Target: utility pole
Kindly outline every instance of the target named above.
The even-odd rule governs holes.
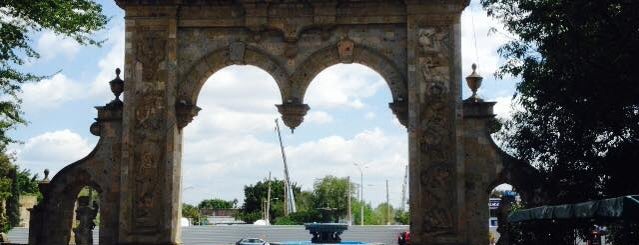
[[[390,205],[389,198],[389,183],[387,178],[386,183],[386,200],[387,208],[386,206],[387,212],[387,225],[390,225],[391,223],[391,219],[390,215],[391,215]]]
[[[347,200],[348,210],[348,224],[349,226],[352,225],[352,212],[351,189],[351,185],[350,176],[348,176],[347,179]]]
[[[363,171],[360,169],[360,207],[360,225],[363,226],[364,224],[364,209],[363,192],[363,185],[364,187],[363,180]]]
[[[269,170],[268,187],[267,196],[266,213],[266,219],[265,219],[268,225],[269,224],[270,226],[270,212],[271,194],[271,173]]]
[[[405,211],[405,206],[407,202],[406,197],[408,178],[408,165],[406,165],[405,169],[405,173],[403,182],[402,187],[402,198],[400,206],[400,210],[403,211]]]
[[[285,152],[281,136],[278,119],[276,117],[275,122],[277,134],[280,145],[281,153],[284,166],[284,182],[285,186],[284,191],[285,195],[285,210],[284,214],[286,217],[290,213],[296,212],[296,207],[294,194],[291,186],[288,167],[287,166],[287,161]]]
[[[289,215],[288,202],[289,201],[288,197],[288,193],[287,189],[288,185],[286,180],[285,178],[283,182],[284,184],[284,208],[284,216],[288,216]]]

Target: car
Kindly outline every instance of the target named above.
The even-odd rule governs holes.
[[[410,231],[403,231],[405,232],[401,232],[398,237],[398,245],[410,245]]]
[[[238,245],[270,245],[269,243],[261,239],[257,238],[243,238],[241,239],[234,244]]]

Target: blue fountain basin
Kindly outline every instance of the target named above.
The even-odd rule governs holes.
[[[317,243],[311,243],[311,241],[285,241],[281,242],[275,242],[270,244],[290,245],[309,245],[313,244],[320,245]],[[343,241],[339,243],[330,243],[333,244],[354,244],[352,245],[359,244],[367,244],[369,243],[354,241]]]

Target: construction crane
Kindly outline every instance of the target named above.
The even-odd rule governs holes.
[[[407,201],[406,197],[408,184],[408,173],[409,175],[408,169],[408,165],[406,165],[405,168],[405,173],[403,182],[402,187],[402,192],[401,207],[400,205],[402,212],[403,210],[404,212]]]
[[[287,216],[288,214],[296,212],[296,208],[295,199],[290,180],[288,167],[287,166],[287,161],[285,152],[282,141],[278,119],[275,119],[275,124],[281,150],[281,153],[284,166],[284,186],[285,191],[284,195],[285,209],[284,215]]]

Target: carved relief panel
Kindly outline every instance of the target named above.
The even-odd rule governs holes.
[[[132,190],[132,219],[136,232],[153,232],[157,228],[162,208],[158,206],[161,195],[160,185],[163,178],[161,174],[162,163],[165,157],[161,149],[165,148],[165,133],[166,104],[165,99],[166,93],[163,63],[166,56],[166,34],[162,31],[137,31],[135,42],[136,57],[135,66],[137,76],[135,87],[137,99],[135,103],[133,130],[133,161],[130,167],[132,172],[130,186]]]
[[[418,111],[419,122],[416,130],[419,149],[419,182],[421,186],[420,208],[424,210],[421,217],[421,226],[426,237],[436,237],[456,234],[456,194],[455,181],[456,177],[455,166],[456,161],[455,156],[454,119],[455,115],[454,96],[451,92],[451,59],[450,30],[445,27],[423,27],[417,29],[417,51],[416,49],[418,72],[420,109]]]

